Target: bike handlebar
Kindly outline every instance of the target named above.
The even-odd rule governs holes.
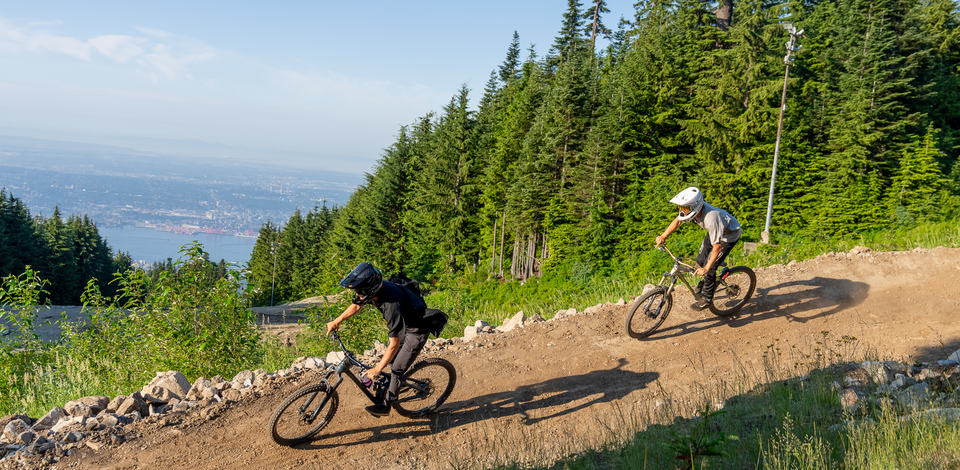
[[[336,329],[329,333],[336,341],[339,345],[340,349],[344,352],[345,358],[350,358],[350,362],[360,366],[366,369],[372,368],[355,359],[353,352],[347,349],[345,345],[342,341]]]

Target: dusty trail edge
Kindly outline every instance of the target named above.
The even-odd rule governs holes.
[[[589,313],[533,324],[502,334],[487,334],[467,343],[460,342],[423,356],[442,356],[455,364],[459,374],[457,387],[441,411],[428,419],[410,420],[395,414],[378,420],[362,411],[365,401],[351,383],[340,387],[340,409],[333,423],[313,442],[292,448],[275,445],[266,432],[267,419],[285,396],[316,378],[308,375],[206,413],[181,413],[144,420],[127,428],[127,441],[120,446],[81,450],[56,464],[56,468],[105,469],[331,469],[378,468],[419,469],[450,468],[452,463],[464,464],[526,458],[545,463],[598,444],[630,425],[630,415],[664,405],[667,399],[687,410],[700,393],[738,385],[742,373],[757,374],[765,352],[780,349],[782,361],[795,361],[819,345],[842,353],[856,345],[858,353],[869,349],[886,358],[908,361],[942,359],[960,347],[960,297],[956,288],[960,279],[960,249],[939,249],[889,253],[829,254],[807,261],[757,270],[759,287],[754,299],[739,315],[725,320],[687,307],[693,301],[685,291],[676,296],[674,309],[660,330],[647,340],[633,340],[624,333],[625,306],[607,304]],[[855,337],[857,341],[841,341],[842,336]]]

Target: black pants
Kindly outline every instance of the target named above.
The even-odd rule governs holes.
[[[421,351],[428,338],[429,332],[425,330],[417,328],[406,328],[402,336],[399,337],[400,345],[400,349],[396,356],[391,363],[391,380],[388,388],[387,401],[391,401],[396,399],[401,381],[405,376],[407,370],[413,363]]]
[[[712,300],[716,286],[716,269],[722,263],[733,248],[739,241],[738,239],[732,242],[720,242],[721,247],[720,252],[711,269],[708,269],[703,281],[702,295],[708,300]],[[709,261],[710,255],[714,247],[710,242],[709,235],[705,236],[699,253],[697,259],[697,265],[704,266]]]

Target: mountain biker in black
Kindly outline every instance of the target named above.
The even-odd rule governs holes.
[[[669,235],[675,231],[683,222],[692,221],[708,231],[703,241],[696,261],[701,267],[693,274],[705,277],[697,287],[703,298],[692,306],[699,311],[711,305],[716,285],[716,269],[725,259],[731,250],[740,239],[742,231],[738,220],[725,211],[705,203],[702,192],[694,187],[689,187],[675,196],[670,202],[679,206],[679,214],[661,235],[656,237],[655,242],[657,246],[663,244]]]
[[[363,374],[374,381],[389,363],[391,379],[385,402],[366,407],[366,411],[377,417],[388,416],[390,412],[390,402],[396,399],[400,382],[421,351],[427,339],[429,332],[423,325],[426,306],[421,298],[409,290],[391,282],[383,280],[382,274],[370,263],[364,262],[359,265],[340,282],[339,286],[355,290],[353,302],[339,317],[327,324],[327,334],[338,329],[340,323],[361,311],[364,304],[371,303],[380,310],[387,324],[388,330],[388,345],[381,361],[374,367]]]

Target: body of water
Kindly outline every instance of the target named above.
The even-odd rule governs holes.
[[[137,262],[153,263],[171,258],[179,259],[181,246],[197,241],[203,245],[203,250],[208,253],[211,261],[218,262],[222,259],[228,262],[249,262],[257,238],[226,235],[218,235],[202,233],[190,235],[132,226],[124,226],[119,228],[98,228],[99,233],[112,248],[113,252],[129,252],[132,258]]]

